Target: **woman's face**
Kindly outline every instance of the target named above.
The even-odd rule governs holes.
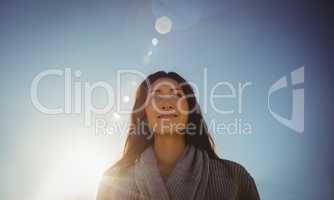
[[[148,94],[148,103],[144,110],[146,114],[149,126],[155,133],[163,134],[180,133],[184,130],[188,122],[188,105],[186,97],[178,82],[173,79],[169,78],[161,78],[153,82],[150,88]]]

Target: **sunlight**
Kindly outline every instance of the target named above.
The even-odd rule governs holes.
[[[104,170],[106,170],[110,163],[110,157],[116,158],[116,150],[114,155],[108,155],[102,152],[97,145],[93,147],[88,144],[82,144],[79,146],[74,147],[63,152],[63,159],[58,162],[58,165],[52,167],[46,177],[40,188],[37,200],[70,200],[74,199],[81,200],[95,199],[98,186]]]

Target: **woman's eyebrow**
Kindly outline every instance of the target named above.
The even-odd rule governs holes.
[[[182,91],[182,89],[180,88],[170,88],[170,90],[178,90]]]
[[[180,88],[170,88],[170,91],[184,91]],[[151,93],[160,93],[161,91],[161,89],[155,89],[154,91],[153,89]]]

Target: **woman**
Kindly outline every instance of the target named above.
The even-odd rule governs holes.
[[[186,200],[194,199],[199,200],[203,199],[236,200],[256,200],[260,199],[254,180],[244,167],[237,163],[219,158],[215,152],[214,143],[210,135],[191,86],[180,76],[173,72],[168,73],[160,71],[150,75],[142,82],[137,90],[136,98],[131,117],[131,124],[121,159],[113,166],[105,172],[98,191],[97,200],[122,199],[137,199]]]

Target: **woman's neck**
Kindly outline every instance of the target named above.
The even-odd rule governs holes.
[[[174,167],[175,164],[180,155],[182,154],[186,147],[186,144],[184,135],[180,135],[176,134],[170,135],[168,134],[164,135],[156,134],[154,140],[154,151],[158,162],[158,166],[160,170],[161,175],[164,176],[168,176],[171,172]]]

